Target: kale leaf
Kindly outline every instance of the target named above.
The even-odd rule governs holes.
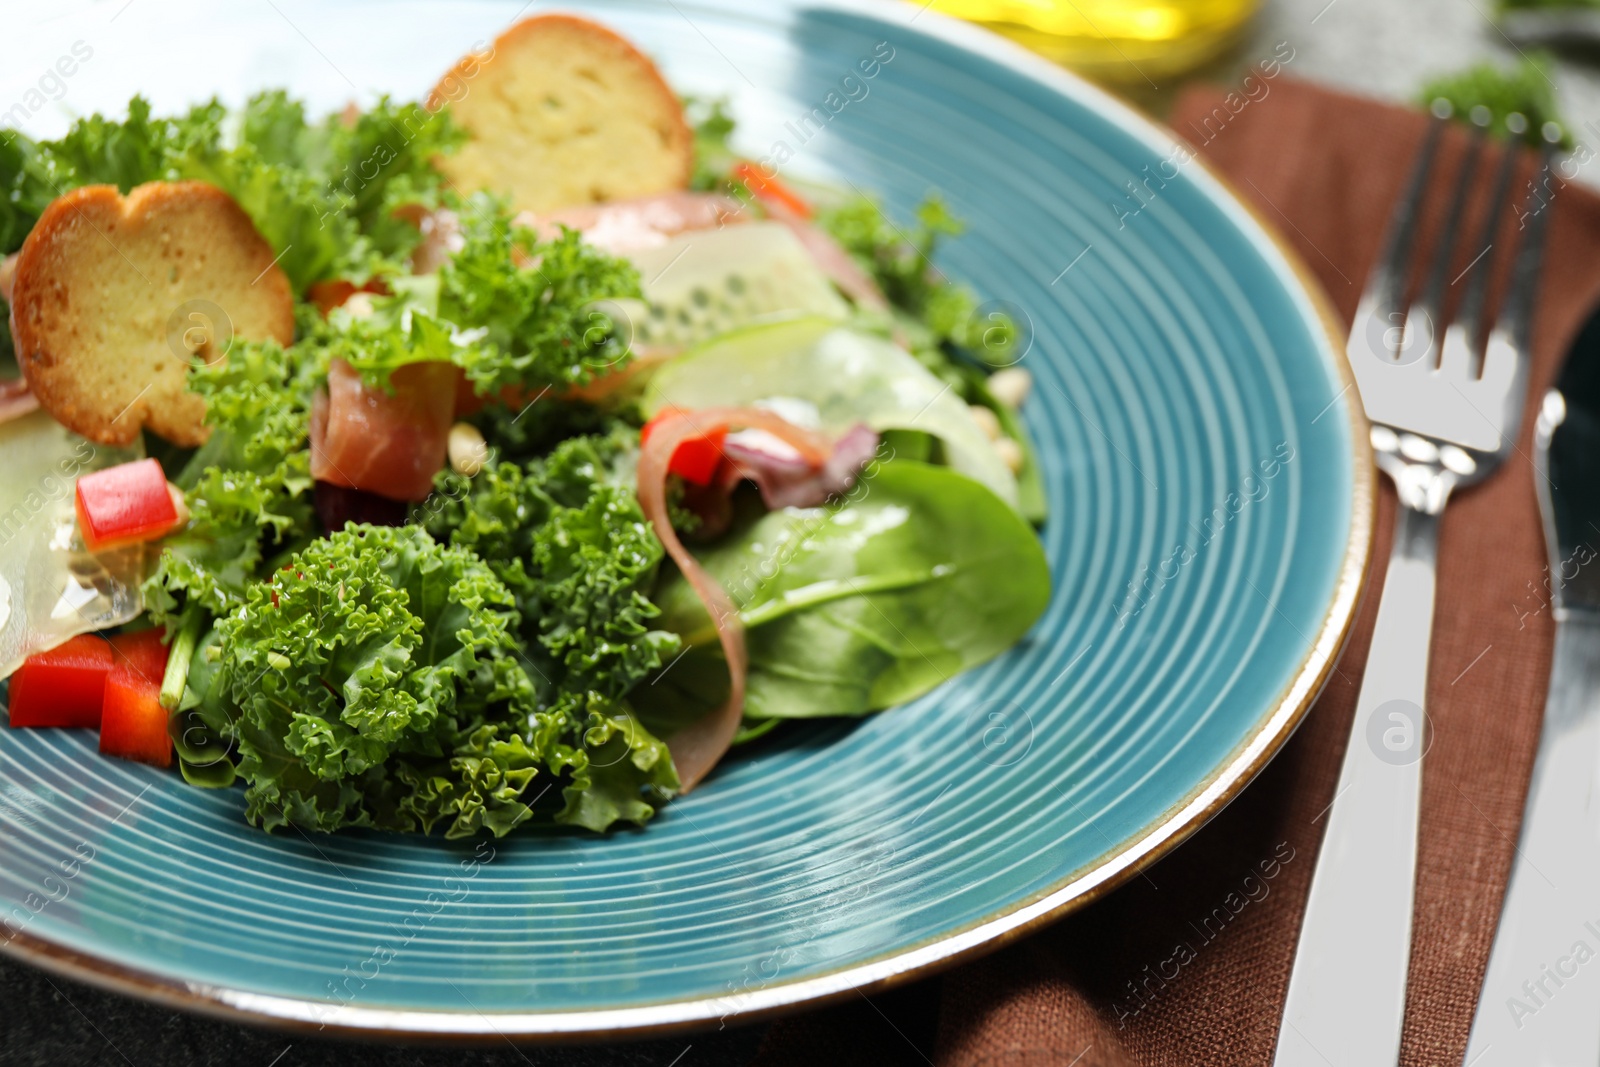
[[[384,528],[354,525],[309,545],[267,581],[251,586],[241,609],[218,622],[212,692],[223,691],[233,711],[225,722],[206,716],[235,747],[251,821],[268,829],[289,825],[324,831],[353,827],[429,832],[443,826],[448,837],[507,832],[538,816],[544,781],[563,784],[561,808],[547,805],[552,820],[603,831],[619,819],[643,823],[677,786],[669,754],[618,704],[597,693],[571,694],[546,702],[519,647],[517,598],[479,557],[465,548],[437,543],[422,527]]]
[[[170,623],[185,605],[192,604],[220,617],[241,605],[251,583],[261,577],[271,555],[280,555],[303,544],[313,526],[309,494],[311,485],[308,444],[311,391],[320,365],[306,343],[285,349],[273,342],[237,342],[226,360],[191,372],[191,386],[206,398],[211,436],[174,479],[184,491],[191,518],[182,530],[165,538],[156,568],[144,585],[145,601],[155,623]]]
[[[532,403],[555,391],[557,396],[627,365],[633,354],[617,339],[614,322],[600,307],[602,301],[640,296],[638,272],[627,260],[602,253],[571,229],[543,242],[491,198],[476,196],[466,201],[447,197],[461,222],[463,245],[436,274],[390,279],[391,294],[372,299],[372,313],[361,317],[335,311],[332,320],[345,336],[335,343],[336,353],[376,385],[383,385],[394,370],[414,362],[449,361],[460,365],[478,393]]]
[[[639,508],[631,477],[634,431],[620,427],[610,434],[575,437],[561,443],[545,458],[525,465],[505,460],[495,461],[470,480],[451,472],[440,475],[437,492],[414,513],[435,537],[477,552],[511,591],[522,615],[531,658],[550,693],[590,692],[618,700],[678,650],[678,638],[650,625],[660,612],[649,598],[664,551]]]
[[[438,317],[465,330],[481,331],[483,342],[464,349],[460,361],[478,392],[491,393],[510,386],[533,394],[547,388],[561,390],[586,384],[627,364],[632,355],[624,347],[619,352],[612,319],[596,306],[602,301],[641,297],[639,273],[627,260],[601,252],[570,228],[551,240],[538,240],[530,230],[514,224],[501,205],[481,196],[460,205],[464,245],[438,273]]]

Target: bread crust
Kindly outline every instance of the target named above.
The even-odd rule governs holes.
[[[178,445],[197,446],[208,437],[203,399],[186,388],[191,361],[168,333],[174,316],[184,317],[189,306],[221,308],[232,329],[216,326],[219,344],[224,333],[235,339],[293,341],[294,295],[270,248],[241,207],[222,190],[202,181],[146,183],[123,197],[113,185],[84,186],[57,199],[43,213],[19,252],[12,295],[11,326],[20,367],[42,406],[67,427],[99,444],[130,445],[144,426]],[[199,358],[209,362],[226,353],[207,350]]]
[[[619,72],[624,71],[641,79],[650,99],[642,107],[663,124],[661,133],[665,151],[661,170],[608,196],[587,195],[577,198],[533,192],[513,196],[513,207],[540,213],[563,207],[653,194],[687,187],[694,170],[694,137],[679,100],[652,60],[624,37],[602,24],[569,14],[545,14],[528,17],[505,30],[495,40],[488,60],[469,54],[450,68],[427,98],[428,109],[435,110],[457,96],[453,113],[473,139],[458,157],[443,157],[435,162],[450,180],[464,184],[466,192],[486,188],[479,178],[476,155],[493,158],[505,172],[539,169],[542,160],[528,159],[526,146],[478,139],[474,121],[479,112],[471,97],[481,93],[504,102],[508,96],[495,90],[511,78],[517,56],[546,42],[563,40]],[[560,160],[564,178],[570,184],[597,191],[605,187],[606,167],[616,165],[614,160]],[[590,184],[582,179],[586,169],[600,176]],[[491,186],[486,191],[505,193]],[[599,123],[607,116],[594,116]]]

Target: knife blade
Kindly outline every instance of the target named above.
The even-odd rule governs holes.
[[[1470,1067],[1595,1067],[1600,1064],[1600,521],[1600,312],[1597,308],[1574,341],[1555,386],[1544,396],[1535,430],[1537,485],[1550,562],[1547,582],[1556,635],[1546,710],[1513,866],[1464,1061]]]

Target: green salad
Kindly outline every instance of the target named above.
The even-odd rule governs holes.
[[[135,97],[121,117],[84,117],[57,141],[0,132],[0,253],[10,254],[4,284],[20,372],[0,394],[0,449],[44,457],[7,472],[23,509],[34,475],[78,447],[81,462],[15,535],[60,556],[60,573],[96,566],[91,605],[65,620],[25,587],[51,581],[38,553],[2,574],[11,606],[0,633],[12,728],[99,727],[103,753],[176,769],[195,788],[242,789],[243,814],[257,827],[502,835],[531,822],[606,830],[639,823],[706,778],[727,752],[798,719],[864,715],[902,704],[1018,643],[1049,603],[1050,576],[1036,531],[1048,509],[1019,409],[1028,387],[1017,326],[930,266],[937,246],[963,229],[936,196],[902,219],[869,200],[791,181],[738,156],[726,106],[690,100],[692,164],[669,187],[619,199],[531,210],[497,190],[469,188],[444,164],[477,136],[446,101],[392,102],[317,119],[287,93],[273,90],[232,109],[214,101],[165,118]],[[59,370],[41,290],[88,286],[69,275],[72,211],[90,219],[100,203],[190,205],[196,182],[221,190],[248,218],[272,263],[236,298],[194,282],[213,313],[198,336],[158,330],[152,344],[183,342],[179,400],[204,413],[193,438],[152,432],[166,412],[144,385],[145,430],[126,443],[86,430],[90,369],[111,383],[133,375],[114,352],[72,377]],[[284,287],[284,329],[248,337],[242,311],[267,285]],[[168,225],[155,209],[105,230],[137,271],[143,231]],[[219,258],[172,222],[164,255]]]

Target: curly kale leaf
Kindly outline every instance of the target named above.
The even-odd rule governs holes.
[[[584,385],[627,364],[629,354],[618,346],[613,320],[597,306],[601,301],[640,297],[639,272],[626,260],[603,253],[566,228],[558,238],[540,242],[530,230],[515,225],[501,206],[481,196],[460,205],[464,245],[439,272],[437,316],[461,329],[482,332],[483,343],[464,350],[459,360],[478,392],[491,393],[510,386],[532,394],[547,388],[561,390]]]
[[[530,230],[517,226],[500,205],[482,196],[453,202],[462,224],[463,245],[435,275],[390,278],[392,294],[371,299],[371,313],[359,318],[337,310],[330,319],[345,335],[336,352],[375,385],[383,385],[394,370],[414,362],[449,361],[461,366],[479,394],[501,394],[505,391],[537,400],[554,390],[566,391],[626,365],[632,357],[601,301],[639,296],[638,272],[625,260],[602,253],[569,229],[550,241],[539,241]]]
[[[430,278],[424,278],[422,286],[404,285],[396,296],[377,298],[374,302],[377,310],[367,317],[357,318],[340,309],[334,311],[321,335],[327,356],[344,360],[373,385],[387,389],[393,372],[407,365],[424,362],[459,362],[464,348],[472,344],[474,340],[462,336],[448,324],[414,308],[411,295],[418,291],[428,292]]]
[[[62,138],[39,145],[47,160],[49,180],[62,192],[88,184],[113,184],[125,193],[141,183],[168,178],[174,157],[185,151],[218,144],[223,110],[216,103],[196,106],[180,118],[153,117],[148,101],[136,95],[129,102],[126,119],[119,121],[97,114],[76,120]]]
[[[452,834],[469,834],[484,826],[509,828],[530,815],[520,796],[538,772],[539,753],[530,753],[522,736],[536,717],[535,691],[516,646],[518,618],[510,591],[470,552],[437,544],[419,528],[351,527],[310,544],[269,580],[251,586],[241,609],[219,621],[220,675],[237,716],[239,771],[249,782],[247,815],[268,828],[289,823],[326,830],[354,824],[424,832],[448,817]]]
[[[564,806],[554,817],[559,822],[602,832],[617,821],[642,824],[654,814],[655,806],[667,800],[679,785],[667,745],[650,734],[630,711],[591,692],[571,701],[569,717],[583,725],[583,747],[570,764],[570,784],[563,789]]]
[[[590,692],[618,699],[677,651],[679,639],[649,625],[660,612],[649,598],[664,551],[641,511],[626,472],[632,460],[633,433],[621,429],[609,435],[571,438],[556,447],[547,458],[524,465],[509,461],[493,462],[470,481],[453,473],[441,475],[438,491],[415,514],[435,536],[472,550],[485,559],[516,597],[532,657],[549,689],[555,693]]]
[[[185,604],[194,604],[217,616],[227,614],[240,606],[250,584],[260,577],[269,557],[297,548],[312,527],[308,440],[311,384],[319,364],[298,346],[287,350],[271,342],[235,344],[227,360],[191,373],[191,386],[207,399],[207,419],[213,433],[176,478],[191,513],[187,527],[163,540],[161,557],[144,588],[147,605],[157,623],[168,623]]]
[[[38,147],[32,140],[15,131],[0,131],[0,255],[8,255],[19,248],[44,209],[55,196],[45,175],[46,163]]]
[[[328,116],[319,130],[323,143],[306,152],[305,167],[324,176],[342,212],[356,220],[363,234],[371,235],[385,254],[408,253],[421,236],[416,226],[395,218],[395,208],[412,204],[436,207],[443,180],[431,164],[434,158],[455,151],[466,139],[466,132],[452,122],[446,109],[431,110],[412,102],[394,102],[386,95],[348,122],[341,116]]]
[[[420,230],[395,212],[406,204],[435,205],[442,180],[429,162],[434,156],[455,150],[464,136],[445,110],[431,112],[415,103],[396,104],[386,96],[351,121],[335,115],[315,124],[307,122],[303,106],[279,90],[253,96],[238,116],[239,135],[236,146],[225,149],[214,139],[190,137],[190,146],[172,164],[182,176],[205,179],[231,192],[271,244],[283,253],[280,264],[298,292],[319,280],[344,277],[361,283],[376,274],[400,272],[400,264],[420,240]]]
[[[269,830],[289,825],[328,832],[349,827],[467,836],[486,830],[500,836],[537,817],[602,831],[618,820],[644,822],[678,785],[667,752],[621,705],[594,692],[544,700],[520,644],[516,597],[479,557],[465,548],[440,544],[419,526],[388,528],[353,525],[308,545],[265,581],[252,584],[240,608],[219,620],[189,675],[203,684],[192,708],[206,736],[235,753],[251,821]],[[537,803],[553,785],[559,787],[559,803]]]

